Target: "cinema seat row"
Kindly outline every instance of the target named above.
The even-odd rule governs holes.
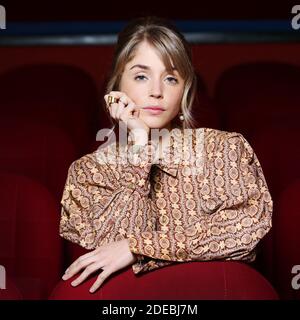
[[[300,130],[300,66],[271,62],[258,62],[234,66],[224,71],[216,83],[213,94],[209,95],[199,69],[198,92],[194,107],[194,114],[199,127],[203,126],[223,130],[241,132],[253,147],[260,161],[274,201],[273,228],[259,245],[257,260],[251,266],[238,262],[223,262],[219,261],[179,263],[151,272],[136,276],[129,267],[108,280],[96,294],[89,294],[88,289],[95,278],[90,279],[77,288],[70,287],[70,282],[61,281],[63,270],[77,257],[87,251],[61,239],[58,234],[61,196],[69,166],[74,160],[96,148],[95,136],[98,129],[109,127],[110,123],[101,106],[103,92],[99,92],[99,87],[90,75],[75,67],[63,65],[27,65],[0,74],[0,266],[5,267],[5,289],[0,289],[0,299],[300,299],[300,291],[292,287],[293,267],[300,264],[300,239],[298,232],[300,221],[298,200],[300,192],[300,152],[299,148]]]

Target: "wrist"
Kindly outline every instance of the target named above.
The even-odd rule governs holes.
[[[129,138],[133,145],[144,145],[148,143],[149,138],[149,134],[146,130],[142,129],[135,129],[129,132]]]
[[[135,153],[139,153],[142,148],[143,150],[144,146],[143,144],[134,144],[132,147],[132,151],[135,155]]]
[[[142,139],[138,139],[133,142],[133,146],[145,146],[148,142],[148,140]]]

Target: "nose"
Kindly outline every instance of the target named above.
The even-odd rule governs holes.
[[[151,83],[150,92],[150,97],[155,97],[153,98],[159,99],[163,98],[163,92],[162,85],[160,81],[156,80]]]

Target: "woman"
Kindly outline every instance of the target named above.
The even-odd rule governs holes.
[[[111,76],[104,99],[109,113],[115,124],[125,127],[129,142],[124,145],[119,141],[106,145],[74,162],[70,167],[62,201],[62,212],[60,228],[61,236],[92,251],[80,257],[66,270],[63,279],[67,280],[82,270],[81,274],[71,283],[76,286],[94,272],[101,272],[89,292],[96,291],[108,277],[117,271],[131,265],[134,273],[145,272],[176,262],[203,261],[218,259],[253,261],[255,257],[255,247],[270,229],[273,204],[260,164],[253,150],[242,134],[206,128],[194,128],[191,111],[196,85],[195,75],[188,46],[182,35],[171,25],[160,19],[151,17],[137,19],[128,25],[119,35]],[[152,133],[159,128],[162,132],[161,137]]]

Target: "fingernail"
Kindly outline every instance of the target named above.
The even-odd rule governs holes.
[[[64,274],[62,277],[63,280],[66,280],[67,278],[66,274],[65,276]]]
[[[71,284],[72,286],[76,286],[77,284],[76,280],[75,282],[74,280]]]
[[[69,268],[65,270],[65,272],[66,274],[69,270]]]

